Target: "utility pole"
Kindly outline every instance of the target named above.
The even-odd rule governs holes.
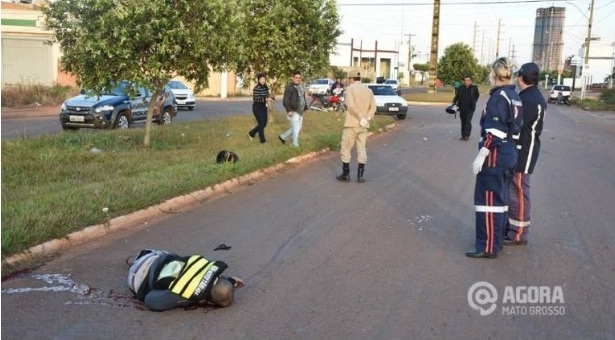
[[[481,65],[483,65],[485,64],[484,57],[484,42],[485,36],[485,32],[484,28],[482,33],[481,50]]]
[[[475,20],[474,24],[473,37],[473,41],[472,50],[473,48],[474,57],[476,58],[477,53],[476,48],[477,30],[477,23]]]
[[[409,34],[405,34],[405,36],[408,36],[408,80],[408,85],[410,85],[410,81],[411,77],[410,78],[412,66],[411,61],[412,63],[412,50],[411,37],[416,35],[411,33]]]
[[[496,60],[499,56],[499,51],[500,39],[500,35],[501,19],[499,19],[498,22],[497,36],[496,47],[496,52],[495,54]]]
[[[434,0],[433,15],[432,27],[431,42],[431,46],[429,68],[429,72],[428,93],[436,93],[437,89],[436,87],[437,71],[438,42],[439,38],[439,29],[440,7],[440,0]]]
[[[594,0],[592,0],[590,7],[590,13],[588,25],[588,34],[585,43],[585,53],[584,57],[583,76],[583,87],[581,93],[581,100],[585,99],[587,83],[588,78],[589,60],[589,52],[591,37],[591,33],[593,17],[594,4]]]

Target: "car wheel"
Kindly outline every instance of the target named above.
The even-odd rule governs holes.
[[[398,120],[402,120],[406,119],[406,114],[397,114],[396,116]]]
[[[157,121],[157,123],[161,125],[164,124],[171,124],[172,122],[172,107],[167,107],[163,112],[161,117]]]
[[[65,131],[77,131],[80,129],[77,127],[73,127],[62,125],[62,130]]]
[[[120,113],[116,121],[115,128],[122,129],[128,129],[130,126],[130,122],[126,114],[124,113]]]

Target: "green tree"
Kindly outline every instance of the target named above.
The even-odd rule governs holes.
[[[446,48],[438,64],[437,74],[439,79],[445,84],[451,84],[456,81],[462,80],[465,76],[471,76],[475,79],[481,79],[482,75],[481,67],[478,65],[478,61],[474,57],[473,52],[470,46],[464,43],[456,43]]]
[[[428,72],[429,70],[429,65],[428,63],[422,64],[416,63],[414,64],[413,65],[413,69],[416,71]]]
[[[332,78],[335,79],[339,78],[340,79],[346,79],[348,74],[347,72],[340,68],[335,66],[331,66],[330,70],[330,74],[332,74]]]
[[[241,29],[241,16],[237,1],[217,0],[198,1],[186,0],[135,0],[127,1],[105,0],[57,0],[42,6],[47,28],[54,32],[53,41],[58,43],[63,54],[61,61],[64,69],[75,74],[79,85],[98,93],[124,78],[153,90],[154,94],[161,94],[167,81],[177,74],[193,82],[197,91],[207,86],[210,72],[234,66],[242,53],[234,37]],[[143,146],[149,146],[155,100],[151,100],[148,112]]]
[[[245,22],[246,29],[237,38],[241,40],[242,49],[246,51],[243,55],[243,59],[238,68],[249,73],[262,72],[266,73],[271,82],[271,87],[273,91],[279,90],[280,86],[288,81],[294,70],[300,70],[304,76],[308,77],[325,73],[329,70],[329,56],[334,51],[337,37],[342,34],[339,27],[340,21],[335,0],[252,0],[244,2]]]

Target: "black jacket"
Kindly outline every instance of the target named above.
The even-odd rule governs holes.
[[[541,92],[536,86],[530,86],[519,93],[523,106],[523,122],[518,142],[517,140],[518,155],[517,172],[531,174],[535,166],[540,150],[540,137],[543,127],[543,119],[546,112],[547,105]]]
[[[467,88],[463,85],[462,85],[455,89],[455,96],[452,102],[458,105],[460,112],[464,113],[467,112],[474,112],[476,107],[476,103],[479,97],[479,93],[477,85],[471,85]]]
[[[303,111],[307,110],[307,100],[303,100],[306,104],[302,110],[299,109],[300,102],[298,90],[296,89],[294,83],[290,82],[285,89],[283,97],[283,105],[287,113],[288,112],[294,112],[303,113]]]

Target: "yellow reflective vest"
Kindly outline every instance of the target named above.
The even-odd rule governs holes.
[[[186,299],[197,301],[205,299],[209,300],[211,297],[211,290],[217,278],[228,266],[222,261],[210,261],[199,255],[193,255],[188,260],[182,269],[179,275],[169,286],[169,290],[176,294],[181,296]]]

